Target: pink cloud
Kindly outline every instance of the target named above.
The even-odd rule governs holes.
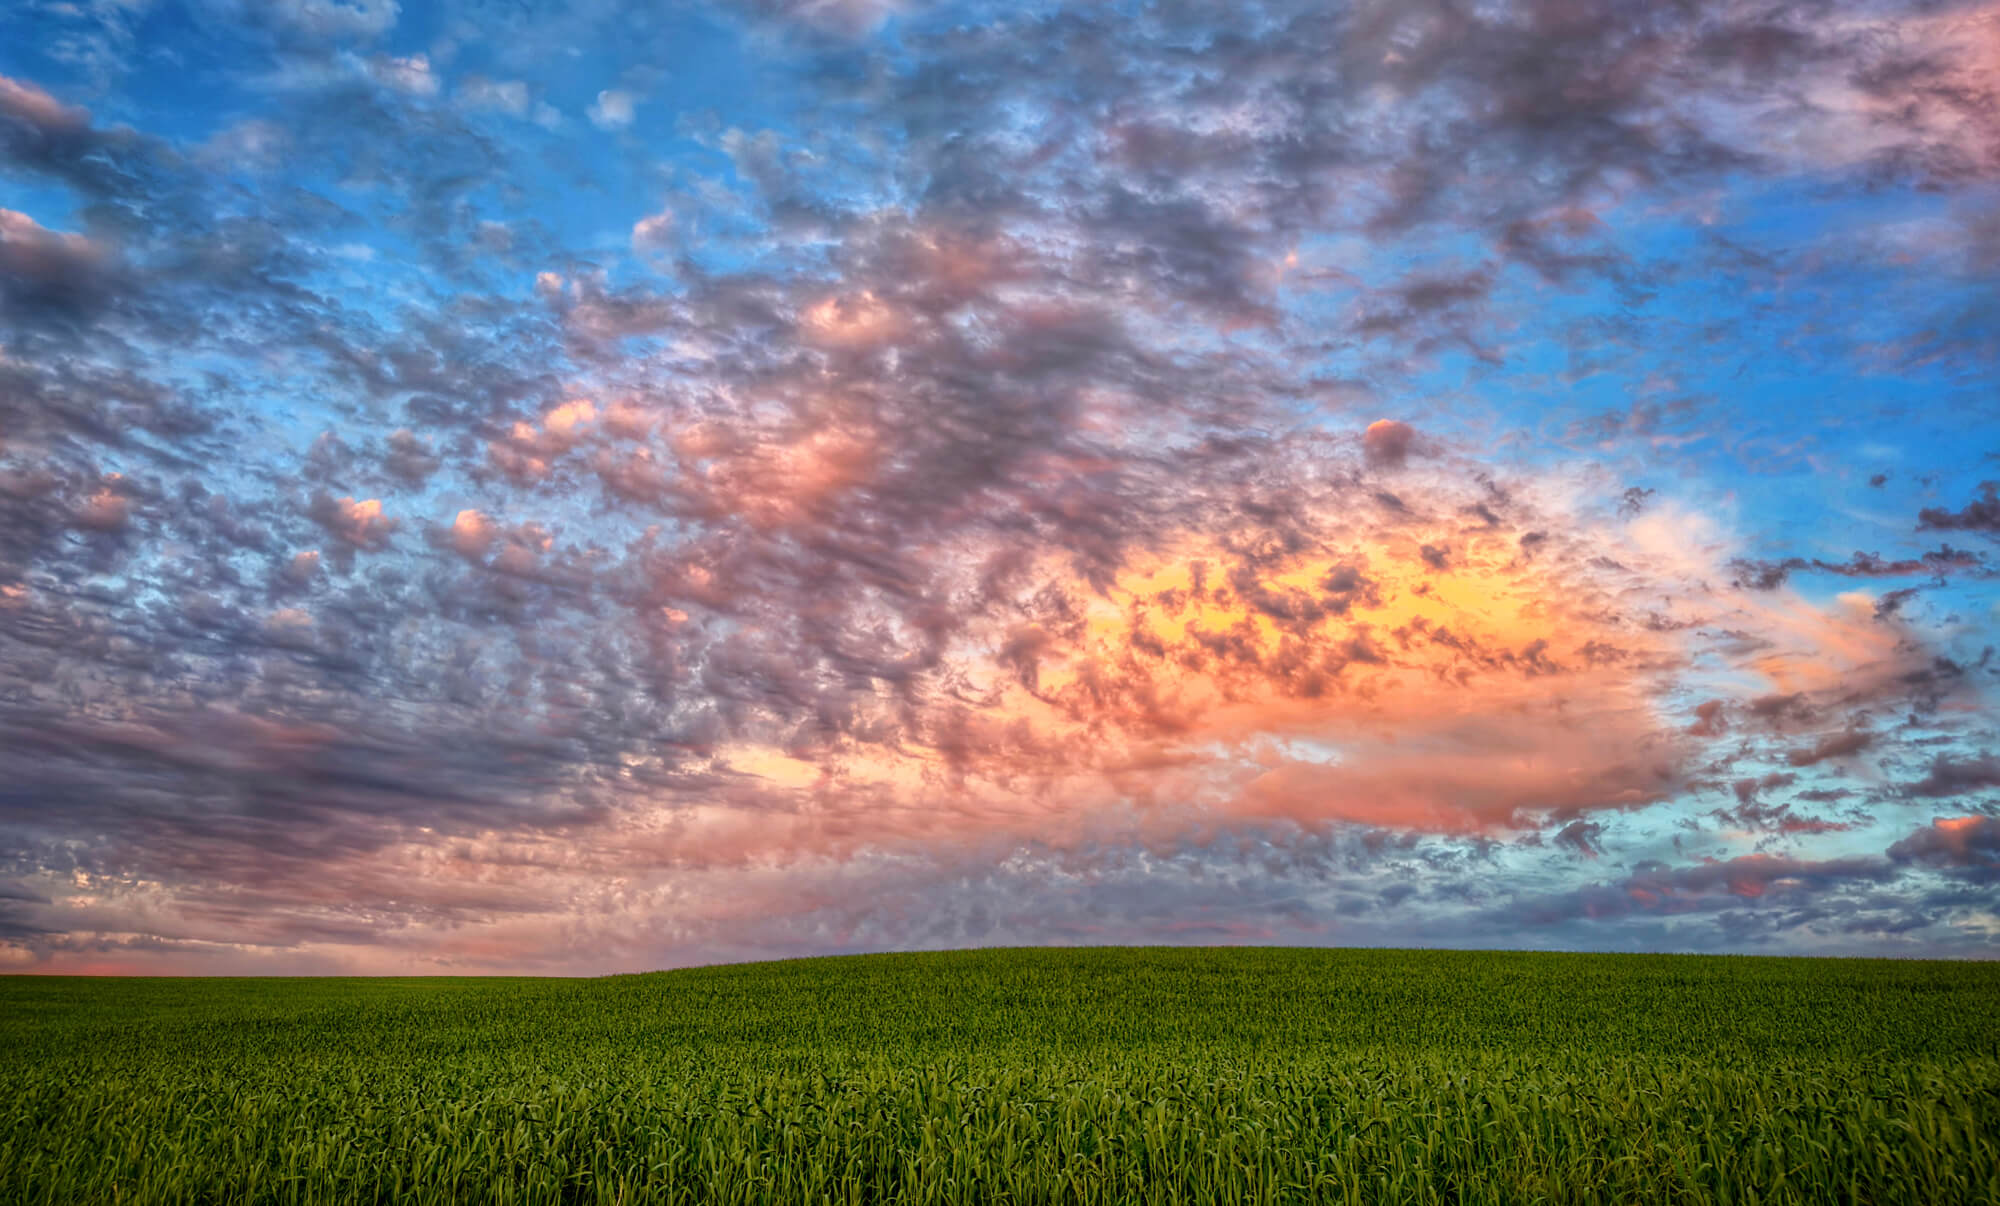
[[[97,270],[106,259],[105,249],[83,235],[46,229],[26,214],[0,207],[0,273],[49,285],[59,284],[76,274]]]
[[[130,517],[130,502],[124,490],[122,476],[108,473],[100,487],[93,491],[76,509],[74,519],[77,526],[102,531],[116,531],[125,527]]]
[[[309,516],[345,547],[352,550],[379,551],[386,549],[399,522],[386,514],[379,499],[356,500],[349,495],[336,499],[324,494],[315,496],[309,508]]]
[[[89,116],[86,110],[63,104],[34,84],[0,75],[0,115],[24,121],[46,133],[55,134],[76,134],[89,127]]]

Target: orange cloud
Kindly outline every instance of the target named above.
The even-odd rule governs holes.
[[[448,540],[453,550],[469,560],[479,560],[490,550],[496,535],[493,523],[479,511],[469,509],[459,511],[448,531]]]
[[[543,427],[548,436],[561,443],[573,443],[597,419],[597,407],[588,399],[579,398],[571,400],[551,409],[544,419]]]
[[[675,441],[680,473],[671,487],[701,514],[741,516],[756,528],[767,530],[805,522],[847,489],[868,480],[878,458],[877,445],[867,434],[831,424],[803,434],[751,429],[732,429],[711,422],[678,434]],[[642,448],[638,457],[605,466],[623,477],[629,488],[640,489],[651,475],[651,454]],[[665,479],[655,479],[665,489]]]
[[[816,743],[745,728],[724,759],[743,787],[675,820],[672,860],[747,860],[846,855],[871,846],[1005,837],[1067,844],[1093,832],[1166,835],[1230,824],[1352,825],[1462,835],[1520,832],[1595,811],[1637,809],[1688,788],[1700,736],[1728,731],[1730,710],[1793,691],[1810,698],[1897,682],[1913,656],[1869,609],[1815,607],[1791,593],[1715,593],[1731,544],[1716,520],[1662,506],[1642,521],[1611,525],[1564,514],[1563,490],[1505,522],[1427,472],[1403,482],[1396,508],[1361,506],[1339,493],[1301,519],[1309,536],[1280,542],[1270,527],[1192,531],[1126,555],[1122,569],[1082,571],[1069,554],[994,546],[936,550],[961,615],[934,668],[904,695],[888,686],[842,696],[842,725]],[[708,501],[763,525],[806,518],[817,501],[865,477],[870,450],[836,435],[784,445],[715,425],[681,432],[676,445]],[[701,563],[656,563],[661,602],[728,609],[731,597]],[[1717,664],[1703,619],[1731,628],[1722,670],[1702,672],[1703,711],[1677,699],[1698,666]],[[736,668],[774,674],[751,636]]]
[[[315,501],[312,508],[313,517],[331,534],[353,548],[375,550],[385,548],[399,522],[385,514],[380,499],[357,500],[346,495],[336,500],[322,494]]]
[[[1529,824],[1533,816],[1648,804],[1677,786],[1684,736],[1664,722],[1643,667],[1678,657],[1670,642],[1561,604],[1582,592],[1520,560],[1503,536],[1453,532],[1454,568],[1437,571],[1422,534],[1396,535],[1247,568],[1216,548],[1132,568],[1100,594],[1073,587],[1080,613],[1065,627],[1015,625],[996,642],[991,674],[1004,682],[1005,708],[1043,744],[1084,765],[1207,766],[1203,800],[1220,814],[1466,833]]]
[[[599,415],[595,403],[588,398],[576,398],[552,407],[543,418],[540,427],[526,421],[516,421],[505,438],[488,442],[488,453],[493,465],[516,482],[529,483],[545,478],[555,462],[585,439],[597,425]]]
[[[117,474],[107,474],[105,484],[90,495],[75,512],[75,521],[78,526],[103,531],[115,531],[124,528],[130,515],[130,501],[121,491],[122,477]]]

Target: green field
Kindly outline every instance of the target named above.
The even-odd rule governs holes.
[[[1931,962],[1271,949],[987,950],[806,960],[599,979],[0,980],[0,1202],[1393,1202],[1825,1202],[1942,1204],[2000,1200],[2000,965]]]

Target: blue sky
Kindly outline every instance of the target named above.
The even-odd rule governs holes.
[[[2000,938],[2000,772],[1992,721],[2000,335],[2000,10],[1981,3],[1624,6],[1586,3],[965,5],[838,0],[666,4],[360,0],[28,0],[0,17],[0,962],[40,972],[610,971],[772,955],[999,943],[1282,942],[1991,957]]]

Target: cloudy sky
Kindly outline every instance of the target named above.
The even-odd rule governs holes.
[[[1197,0],[939,3],[922,0],[19,0],[0,11],[0,966],[48,972],[599,972],[811,953],[1002,944],[1283,943],[1934,955],[2000,955],[2000,94],[2000,6],[1992,1]]]

